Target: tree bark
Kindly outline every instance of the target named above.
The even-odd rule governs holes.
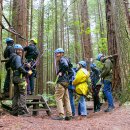
[[[33,20],[33,0],[31,0],[31,4],[29,5],[31,5],[31,9],[30,20],[30,38],[32,38],[32,32]]]
[[[80,7],[82,7],[81,12],[81,17],[82,31],[82,43],[84,48],[82,49],[84,49],[83,52],[83,57],[84,59],[89,61],[90,63],[90,58],[92,57],[92,53],[91,42],[90,29],[89,18],[88,13],[88,9],[87,0],[82,0],[81,2],[82,6]]]
[[[2,27],[0,23],[0,59],[1,62],[2,52],[2,48],[3,50],[2,45]],[[2,22],[2,9],[3,11],[2,7],[3,9],[2,5],[3,1],[1,0],[0,1],[0,22],[1,24]],[[1,95],[1,91],[2,85],[1,87],[2,79],[2,73],[0,71],[0,93]],[[2,65],[0,61],[0,68],[2,69]]]
[[[114,25],[115,23],[113,19],[112,12],[112,4],[111,6],[112,2],[111,4],[112,1],[110,0],[106,0],[106,14],[107,30],[107,36],[108,50],[108,54],[110,55],[117,54],[117,44],[115,30]],[[113,68],[113,80],[112,84],[113,88],[115,91],[116,93],[119,89],[120,91],[121,82],[119,70],[120,70],[119,65],[119,60],[118,58],[116,59],[115,60]]]
[[[27,35],[27,30],[28,32],[27,27],[27,0],[13,0],[13,5],[12,20],[12,24],[14,28],[19,34],[25,38],[29,37]],[[17,36],[13,36],[15,35],[11,36],[14,38],[16,43],[18,43],[22,45],[25,45],[26,43],[26,41]]]
[[[73,6],[74,4],[73,9],[73,19],[74,25],[73,29],[74,35],[74,43],[75,57],[75,63],[78,63],[79,59],[79,58],[78,55],[79,57],[78,46],[78,31],[77,33],[78,29],[76,24],[75,23],[77,22],[77,18],[76,15],[77,17],[76,10],[76,5],[74,1],[74,3]]]
[[[58,40],[58,25],[57,18],[58,18],[57,15],[58,17],[57,8],[57,0],[55,0],[55,48],[58,48],[59,41]]]
[[[44,31],[44,0],[41,0],[40,3],[39,19],[38,28],[38,45],[40,53],[40,56],[43,52],[43,45]],[[38,94],[43,94],[43,88],[44,90],[43,81],[43,57],[41,57],[39,61],[39,65],[37,67],[38,76],[37,79],[38,90]]]
[[[130,30],[130,1],[128,0],[124,0],[124,2],[126,14],[129,27]]]
[[[113,0],[111,6],[112,4],[112,11],[113,17],[113,21],[115,21],[114,28],[115,28],[115,32],[116,40],[118,44],[117,45],[117,51],[119,59],[119,65],[120,69],[121,81],[122,91],[125,91],[125,96],[128,93],[129,96],[129,92],[130,82],[129,84],[130,78],[130,39],[129,35],[130,35],[127,19],[125,10],[124,1],[120,0]]]

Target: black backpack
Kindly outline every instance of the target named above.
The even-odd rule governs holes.
[[[36,46],[35,45],[31,45],[26,48],[28,49],[24,51],[27,51],[26,56],[25,54],[26,59],[37,59],[37,58],[39,54],[39,52]]]

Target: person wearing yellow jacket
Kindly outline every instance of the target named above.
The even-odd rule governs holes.
[[[88,86],[87,81],[90,75],[90,74],[87,70],[87,68],[86,70],[87,65],[85,61],[80,61],[77,66],[78,71],[77,72],[75,78],[73,82],[73,84],[76,88],[75,89],[76,93],[80,95],[80,97],[78,105],[78,115],[82,116],[86,116],[87,114],[87,108],[85,98],[86,94],[87,96],[88,90]]]

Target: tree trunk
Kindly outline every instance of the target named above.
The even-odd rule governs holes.
[[[25,0],[13,0],[13,5],[12,20],[12,24],[14,28],[22,37],[26,38],[28,37],[27,34],[27,1]],[[16,43],[18,43],[22,45],[25,45],[26,43],[26,41],[22,39],[18,36],[14,37],[13,35],[13,39],[14,38]]]
[[[75,63],[78,63],[79,59],[79,58],[78,55],[79,57],[78,46],[78,34],[77,29],[78,31],[77,25],[75,24],[77,20],[76,15],[77,17],[76,10],[76,5],[74,2],[73,11],[73,19],[74,25],[73,29],[74,33],[74,43],[75,57]]]
[[[0,23],[0,59],[1,62],[2,54],[2,48],[3,50],[2,45],[2,27]],[[0,0],[0,22],[1,24],[2,22],[2,7],[3,9],[2,4],[3,3],[2,0]],[[2,79],[2,74],[0,70],[0,93],[1,95],[1,91],[2,85],[1,87]],[[0,61],[0,68],[2,69],[2,65]]]
[[[130,99],[129,95],[129,91],[130,83],[129,84],[130,78],[130,39],[129,35],[130,35],[128,26],[126,14],[125,10],[124,1],[120,0],[113,0],[111,6],[112,4],[112,11],[113,17],[113,21],[115,21],[114,28],[115,28],[115,32],[116,40],[118,44],[117,45],[117,51],[119,59],[120,74],[121,78],[122,91],[121,93],[125,92],[124,93],[124,95],[129,97]]]
[[[83,51],[83,57],[84,59],[89,61],[92,56],[91,40],[90,33],[90,27],[89,20],[88,11],[87,0],[82,0],[81,2],[82,6],[80,7],[82,7],[81,12],[81,17],[82,31],[82,40],[83,44],[82,42],[84,49],[83,47],[84,51],[83,49],[84,53]]]
[[[127,19],[129,27],[130,29],[130,1],[128,0],[124,0],[125,8]]]
[[[106,15],[107,29],[107,33],[108,49],[108,54],[110,55],[117,54],[117,44],[115,31],[114,26],[115,23],[113,19],[112,12],[112,5],[111,0],[106,0]],[[118,58],[116,59],[115,60],[113,68],[113,80],[112,84],[114,85],[112,85],[114,90],[117,90],[114,92],[118,92],[116,91],[120,90],[120,86],[121,82],[119,72],[120,72],[119,69],[120,71],[119,64],[119,60]]]
[[[60,12],[61,10],[60,17],[60,27],[61,25],[60,30],[60,40],[61,38],[60,43],[62,48],[65,49],[64,42],[64,19],[63,15],[64,11],[64,4],[63,0],[61,0],[61,7]]]
[[[38,43],[40,54],[40,56],[43,52],[43,45],[44,31],[44,0],[41,0],[40,3],[39,19],[38,28]],[[41,57],[39,61],[39,65],[37,67],[38,76],[37,79],[38,90],[38,94],[43,94],[43,88],[44,90],[43,81],[43,57]]]
[[[58,19],[57,14],[58,16],[57,11],[57,0],[55,0],[55,48],[58,48],[58,28],[57,17]]]
[[[98,6],[99,19],[100,25],[100,37],[103,38],[104,38],[104,32],[105,34],[104,28],[103,15],[102,7],[101,2],[100,0],[97,0]],[[102,42],[102,44],[103,44],[103,43]]]
[[[33,0],[31,0],[31,8],[30,21],[30,40],[32,37],[32,32],[33,20]]]

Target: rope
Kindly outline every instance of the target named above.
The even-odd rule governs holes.
[[[3,24],[1,23],[0,23],[2,27],[2,29],[4,29],[9,32],[14,34],[15,35],[16,35],[20,38],[24,40],[29,41],[27,39],[20,35],[21,34],[17,32],[13,27],[12,25],[11,27],[11,25],[3,13],[2,15],[3,17],[7,23],[9,27],[9,29],[5,28]]]

